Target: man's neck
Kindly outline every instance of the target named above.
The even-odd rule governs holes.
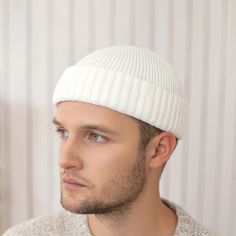
[[[89,226],[91,231],[94,236],[119,236],[123,235],[136,236],[155,235],[170,236],[174,235],[175,230],[177,223],[177,217],[173,210],[172,210],[163,203],[158,195],[152,196],[139,196],[133,203],[130,207],[121,211],[106,214],[96,215],[88,215],[88,220]]]

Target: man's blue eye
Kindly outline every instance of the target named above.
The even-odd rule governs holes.
[[[90,133],[89,135],[89,139],[96,142],[101,143],[107,140],[106,139],[104,136],[94,133]],[[68,137],[69,136],[69,132],[67,130],[61,129],[56,129],[57,134],[58,134],[60,139],[64,139]]]
[[[64,139],[68,137],[69,133],[68,131],[61,129],[56,129],[56,131],[58,134],[60,139]]]
[[[100,135],[93,133],[92,132],[89,136],[90,140],[91,138],[92,140],[100,143],[106,141],[106,138]]]

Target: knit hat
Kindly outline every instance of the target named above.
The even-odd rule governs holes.
[[[182,92],[180,82],[169,65],[161,58],[156,54],[146,49],[132,46],[114,46],[95,51],[80,60],[74,65],[66,69],[58,83],[55,89],[53,97],[53,103],[56,104],[62,101],[79,101],[103,106],[141,120],[162,130],[172,132],[178,139],[182,138],[185,109],[185,102]]]

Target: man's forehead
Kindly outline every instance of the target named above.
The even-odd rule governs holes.
[[[72,123],[79,123],[84,125],[82,126],[98,126],[102,127],[112,128],[118,125],[122,126],[122,124],[127,125],[132,125],[137,126],[137,120],[134,118],[120,112],[112,110],[112,109],[98,105],[96,105],[89,103],[74,101],[66,101],[58,104],[55,116],[53,120],[53,124],[60,124],[64,122],[70,121]]]

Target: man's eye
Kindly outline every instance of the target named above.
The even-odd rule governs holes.
[[[69,133],[69,132],[63,129],[56,129],[56,131],[58,134],[60,139],[64,139],[68,137]]]
[[[106,138],[105,137],[95,133],[90,133],[89,135],[89,139],[92,139],[93,141],[101,143],[106,141]]]

